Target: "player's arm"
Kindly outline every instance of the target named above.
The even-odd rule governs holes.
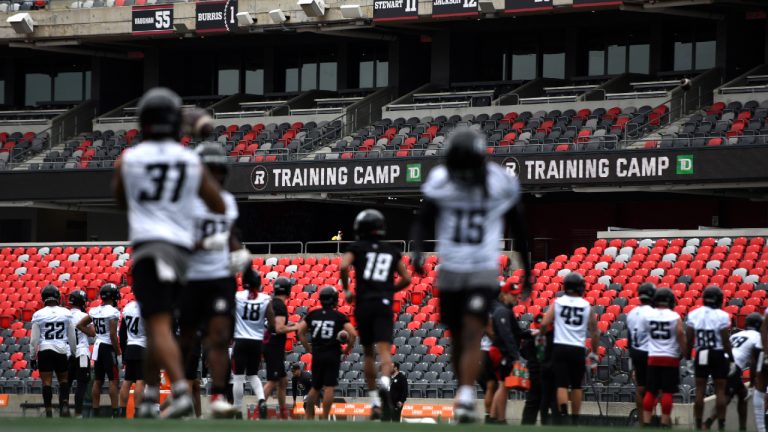
[[[211,212],[218,214],[224,214],[226,210],[225,204],[222,198],[218,184],[215,180],[206,166],[201,165],[202,175],[199,192],[198,191],[200,197],[204,202]]]
[[[270,328],[274,329],[275,327],[275,315],[274,310],[272,306],[272,302],[270,300],[270,302],[267,306],[265,312],[265,317],[267,321],[268,328]]]
[[[547,331],[554,321],[554,313],[555,305],[553,302],[550,306],[544,315],[540,326],[542,334],[547,332]]]
[[[344,351],[344,354],[349,354],[352,350],[355,344],[357,337],[357,333],[354,327],[350,322],[346,322],[343,327],[347,332],[349,336],[346,348]]]
[[[599,344],[600,344],[599,337],[600,334],[597,327],[597,319],[596,314],[592,313],[591,308],[588,313],[589,317],[588,324],[588,333],[591,340],[591,347],[592,353],[596,354],[598,352]]]
[[[411,263],[415,271],[420,274],[423,274],[423,269],[424,259],[422,254],[425,250],[425,245],[424,240],[435,237],[435,224],[438,211],[437,205],[431,200],[424,198],[421,208],[416,216],[416,222],[412,225],[411,238],[414,243],[414,250],[411,259]]]
[[[89,315],[85,315],[76,326],[76,329],[80,331],[90,337],[95,337],[95,329],[92,324],[92,319]]]
[[[40,342],[40,328],[38,323],[33,323],[32,328],[29,348],[30,352],[30,358],[32,361],[36,361],[37,357],[38,346]]]
[[[732,363],[735,360],[732,351],[732,345],[730,339],[730,325],[720,330],[720,333],[724,351],[728,356],[728,357]]]
[[[354,294],[350,291],[349,280],[349,270],[350,266],[354,263],[355,256],[353,252],[348,251],[343,255],[339,270],[340,272],[340,277],[345,296],[347,302],[352,302],[354,299]]]
[[[124,185],[121,173],[121,159],[118,159],[114,165],[114,171],[112,181],[112,192],[117,204],[120,209],[127,209],[127,202]]]
[[[120,321],[119,330],[119,334],[120,348],[122,352],[124,352],[127,346],[127,342],[128,338],[126,321],[124,316]]]
[[[299,327],[296,324],[289,322],[285,316],[274,316],[274,326],[276,334],[285,334],[297,331]]]
[[[395,291],[400,291],[408,287],[411,283],[411,277],[405,264],[402,260],[397,263],[396,272],[400,277],[399,281],[395,285]]]
[[[685,332],[684,344],[680,344],[681,350],[684,354],[684,357],[690,359],[691,357],[691,349],[694,345],[695,333],[694,329],[689,325],[685,327]],[[679,322],[682,323],[682,320]]]
[[[122,353],[118,337],[118,319],[111,319],[109,322],[109,332],[111,343],[114,348],[117,355],[120,356]]]
[[[308,326],[305,320],[303,320],[298,324],[297,335],[299,340],[304,347],[307,353],[312,353],[312,347],[310,342],[308,338]]]
[[[693,329],[689,326],[685,331],[682,319],[678,319],[676,329],[676,335],[679,346],[682,353],[685,353],[685,357],[690,358],[690,348],[693,342]]]
[[[523,298],[527,298],[530,294],[531,290],[530,276],[531,268],[528,240],[528,231],[522,201],[520,201],[507,212],[507,227],[514,242],[514,248],[518,253],[522,262],[524,273],[522,280],[523,282]]]
[[[761,325],[760,331],[760,335],[763,349],[764,357],[764,362],[768,357],[768,319],[764,319]]]
[[[73,327],[70,322],[67,326],[67,337],[70,348],[71,355],[73,358],[76,354],[77,348],[77,339],[74,327]]]

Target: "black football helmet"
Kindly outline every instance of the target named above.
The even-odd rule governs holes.
[[[717,286],[711,285],[704,290],[702,294],[703,304],[708,307],[718,309],[722,307],[723,301],[723,293],[721,289]]]
[[[141,128],[144,139],[152,140],[171,139],[176,140],[179,138],[182,120],[182,114],[181,110],[182,100],[177,94],[168,88],[156,87],[146,92],[139,101],[138,108],[139,123]]]
[[[763,319],[762,314],[755,312],[749,314],[746,318],[745,323],[745,328],[753,330],[759,331],[762,325]]]
[[[568,294],[577,295],[581,296],[584,292],[585,288],[585,281],[581,274],[577,272],[571,272],[563,279],[564,292]]]
[[[366,240],[371,239],[382,239],[386,234],[386,221],[384,215],[379,211],[375,209],[367,209],[362,211],[356,216],[353,227],[357,238]]]
[[[208,168],[220,184],[224,184],[229,170],[227,156],[223,148],[220,144],[211,142],[204,142],[197,146],[195,150],[201,160]]]
[[[120,295],[118,287],[112,283],[108,283],[103,285],[100,289],[99,295],[102,301],[110,301],[118,302],[120,299]]]
[[[676,306],[676,298],[674,294],[671,289],[667,288],[661,288],[656,290],[653,299],[653,307],[666,307],[671,309]]]
[[[251,290],[256,289],[260,291],[262,287],[262,281],[260,273],[252,268],[253,267],[248,267],[243,273],[242,278],[242,282],[243,288],[247,290]]]
[[[638,292],[638,296],[642,304],[651,304],[653,300],[656,289],[656,287],[653,283],[647,282],[640,285],[637,291]]]
[[[487,145],[485,136],[471,129],[462,129],[455,132],[448,137],[446,148],[446,160],[445,164],[451,179],[456,182],[468,186],[472,186],[483,185],[485,181],[486,167],[486,153]]]
[[[41,298],[44,305],[50,301],[55,301],[57,305],[60,304],[61,296],[60,292],[58,288],[52,285],[47,285],[41,292]]]
[[[281,295],[290,296],[291,292],[291,289],[294,284],[291,279],[283,277],[279,277],[273,282],[274,294],[277,295]]]
[[[319,301],[323,308],[335,308],[338,304],[338,292],[334,287],[330,286],[326,286],[321,289],[319,296]]]
[[[75,290],[70,293],[68,298],[70,306],[73,306],[82,309],[86,308],[87,300],[87,296],[85,292],[81,290]]]

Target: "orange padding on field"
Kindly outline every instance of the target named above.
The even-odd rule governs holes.
[[[441,418],[448,419],[453,418],[453,407],[448,405],[420,404],[406,404],[403,408],[401,416],[408,418]],[[332,406],[332,415],[339,416],[369,416],[371,412],[371,408],[370,404],[358,403],[334,403]],[[293,410],[293,416],[303,416],[305,413],[302,402],[297,402]],[[315,411],[318,414],[322,413],[322,409],[318,407]]]

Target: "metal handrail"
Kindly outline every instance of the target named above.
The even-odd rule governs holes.
[[[305,249],[304,243],[299,241],[289,241],[287,242],[243,242],[243,244],[252,254],[257,253],[252,250],[252,247],[266,246],[267,250],[266,254],[271,254],[273,246],[293,246],[298,245],[299,252],[290,252],[295,253],[303,254]]]
[[[510,251],[514,250],[514,239],[510,238],[501,238],[502,244],[502,251]],[[407,248],[406,252],[413,252],[414,250],[415,241],[410,239],[407,243]],[[438,240],[423,240],[423,244],[434,244],[436,248],[431,248],[436,251],[437,249]]]
[[[306,242],[304,245],[304,254],[315,253],[322,253],[320,252],[310,252],[309,250],[310,246],[329,245],[335,245],[336,253],[343,253],[341,246],[346,245],[353,243],[353,241],[345,241],[316,241]],[[401,246],[401,252],[407,252],[407,244],[405,240],[383,240],[382,243],[392,244]]]

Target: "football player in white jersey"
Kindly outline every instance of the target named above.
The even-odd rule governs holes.
[[[260,407],[264,405],[264,388],[258,375],[262,354],[262,347],[265,334],[267,311],[271,299],[269,295],[261,292],[261,279],[257,272],[246,272],[252,276],[250,281],[243,283],[248,288],[239,292],[235,296],[235,302],[234,317],[235,321],[234,340],[234,345],[232,357],[233,389],[234,405],[239,412],[242,408],[243,389],[246,379],[250,382]]]
[[[180,97],[166,88],[153,88],[139,100],[138,115],[144,141],[126,150],[116,164],[113,182],[114,195],[119,205],[128,210],[129,236],[134,249],[132,273],[134,293],[140,305],[147,334],[147,360],[145,364],[145,387],[144,400],[137,413],[139,417],[151,417],[155,415],[155,405],[159,398],[159,377],[156,372],[160,367],[167,372],[171,382],[173,401],[160,416],[167,418],[182,417],[192,412],[194,408],[185,376],[179,348],[172,331],[172,315],[177,293],[186,285],[188,256],[195,245],[195,206],[198,196],[213,213],[223,214],[226,209],[216,182],[195,153],[178,143],[182,118]]]
[[[499,165],[486,160],[486,137],[471,129],[460,129],[447,138],[446,163],[432,169],[422,187],[423,203],[412,234],[415,246],[412,262],[416,272],[423,274],[425,239],[436,238],[440,264],[437,282],[440,293],[441,321],[452,333],[452,355],[459,386],[455,406],[455,416],[459,422],[467,423],[476,421],[474,383],[479,374],[482,357],[480,343],[489,315],[490,304],[498,292],[498,259],[505,223],[514,233],[514,245],[520,254],[526,274],[522,281],[525,295],[530,292],[528,277],[529,266],[526,235],[521,211],[519,181]]]
[[[77,325],[77,330],[96,338],[91,358],[94,363],[94,377],[92,391],[92,410],[94,417],[99,415],[101,388],[105,378],[109,381],[109,395],[111,403],[113,417],[119,417],[118,403],[119,364],[118,359],[122,354],[118,338],[118,325],[120,317],[120,312],[116,307],[120,298],[119,288],[111,282],[101,286],[99,294],[102,304],[96,307],[91,308],[88,315],[84,316]]]
[[[144,367],[143,363],[146,349],[146,334],[138,302],[132,301],[124,306],[119,328],[119,338],[123,355],[124,379],[119,396],[120,417],[126,417],[126,409],[131,387],[135,382],[134,401],[135,406],[139,406],[142,400],[144,385]]]
[[[719,430],[724,430],[727,406],[726,386],[728,374],[733,357],[729,337],[731,324],[730,315],[721,309],[723,301],[723,294],[720,288],[716,286],[708,286],[702,294],[704,305],[688,314],[687,319],[687,341],[690,349],[696,349],[695,367],[696,387],[696,398],[694,404],[694,416],[696,428],[702,430],[703,423],[704,398],[708,379],[711,375],[714,382]]]
[[[226,209],[225,214],[217,214],[210,211],[202,200],[198,198],[195,205],[197,248],[190,257],[187,274],[189,281],[185,294],[179,297],[179,311],[180,343],[185,365],[186,378],[191,381],[198,378],[198,366],[202,343],[206,350],[206,357],[212,379],[212,385],[210,409],[214,417],[232,417],[237,411],[226,399],[229,359],[227,352],[232,336],[232,317],[237,285],[234,274],[242,272],[251,262],[250,252],[243,248],[232,232],[239,214],[237,204],[233,195],[222,189],[221,193]],[[196,153],[220,186],[226,181],[228,170],[226,153],[219,143],[201,143],[196,149]],[[230,262],[230,255],[241,257]],[[201,332],[205,340],[200,339]]]
[[[669,288],[661,288],[656,290],[653,303],[655,309],[651,312],[641,316],[641,327],[649,334],[648,347],[648,365],[646,379],[646,391],[643,403],[643,416],[642,421],[645,426],[650,426],[651,418],[658,399],[660,399],[662,415],[661,424],[667,427],[671,426],[671,414],[673,407],[673,395],[678,392],[680,358],[686,350],[686,340],[682,320],[679,314],[672,310],[676,304],[675,294]]]
[[[642,324],[644,315],[653,311],[652,303],[656,288],[654,284],[646,282],[639,286],[637,292],[641,305],[635,308],[627,315],[626,322],[629,333],[629,348],[636,387],[636,403],[638,412],[643,412],[643,400],[645,393],[645,386],[647,374],[648,350],[648,342],[649,336],[646,328]]]
[[[84,397],[90,378],[90,345],[88,337],[85,333],[75,330],[77,341],[77,351],[75,356],[70,357],[69,377],[70,385],[73,381],[77,380],[77,387],[75,390],[75,417],[81,417]],[[85,292],[81,290],[76,290],[69,293],[69,302],[71,314],[71,324],[74,329],[86,314],[87,296]]]
[[[755,390],[753,397],[753,405],[755,413],[756,421],[755,421],[758,432],[765,432],[768,421],[768,411],[765,406],[768,405],[767,387],[768,383],[768,365],[766,361],[768,354],[765,347],[768,347],[768,308],[764,312],[762,324],[760,328],[760,340],[757,347],[758,351],[758,355],[754,362],[755,366],[755,373],[753,373]]]
[[[33,314],[32,321],[32,333],[30,347],[31,368],[38,369],[43,385],[43,398],[46,416],[52,418],[52,378],[55,371],[59,384],[59,409],[60,417],[69,417],[69,401],[68,356],[77,354],[77,341],[71,319],[70,311],[60,306],[60,292],[55,286],[49,285],[42,290],[41,297],[44,307]]]
[[[762,324],[763,318],[759,313],[753,312],[746,317],[744,330],[732,334],[729,339],[732,347],[733,361],[730,365],[730,369],[727,381],[726,396],[726,406],[735,397],[737,397],[737,410],[739,417],[739,430],[746,431],[747,427],[747,401],[748,391],[742,379],[742,372],[749,369],[759,345],[760,339],[759,330]],[[716,408],[705,422],[706,429],[710,429],[717,417]]]
[[[552,307],[547,310],[540,326],[545,329],[554,323],[553,364],[555,375],[555,383],[557,387],[557,402],[559,409],[559,424],[567,424],[569,392],[570,387],[570,394],[572,423],[577,426],[579,418],[583,395],[582,384],[586,370],[586,353],[585,346],[587,338],[591,338],[591,352],[589,356],[592,369],[596,368],[599,359],[597,352],[599,345],[599,334],[597,330],[597,321],[589,303],[582,297],[585,289],[585,282],[581,274],[575,271],[568,274],[563,281],[563,287],[564,295],[556,299]]]

